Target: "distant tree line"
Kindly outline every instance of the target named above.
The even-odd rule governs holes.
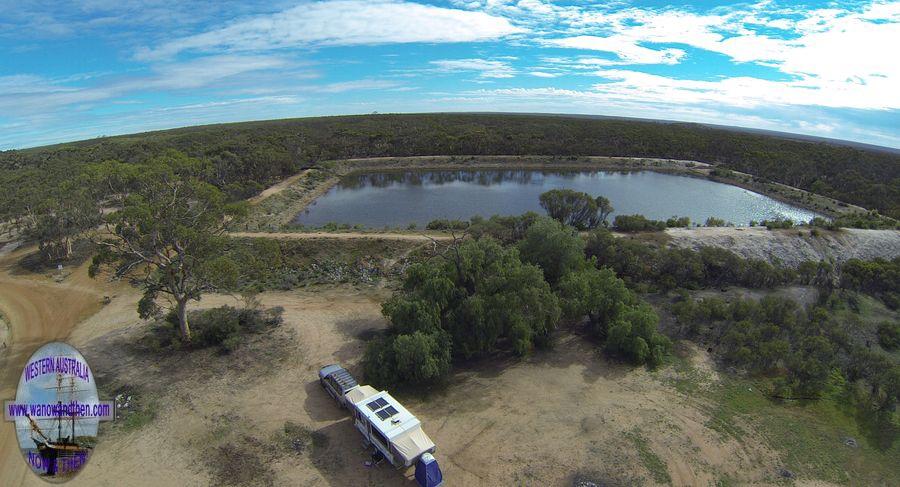
[[[703,161],[754,175],[757,179],[780,182],[876,210],[891,217],[900,217],[900,156],[893,153],[726,130],[690,124],[527,115],[427,114],[419,115],[375,115],[298,119],[202,126],[90,140],[0,153],[0,221],[26,214],[27,208],[65,182],[78,177],[84,165],[111,160],[138,164],[172,149],[209,162],[212,169],[205,179],[234,199],[248,197],[277,179],[324,160],[386,156],[449,155],[530,155],[567,156],[599,155],[668,158]]]

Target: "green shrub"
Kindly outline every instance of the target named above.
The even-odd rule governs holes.
[[[249,308],[236,308],[229,306],[224,306],[203,310],[191,311],[187,317],[193,332],[191,347],[196,348],[203,348],[213,346],[219,346],[225,351],[231,351],[239,347],[243,335],[255,333],[280,325],[283,321],[282,316],[283,308],[277,307],[264,310]],[[177,318],[173,312],[167,315],[166,320],[171,325],[173,330],[177,327]]]
[[[620,317],[610,325],[606,342],[606,349],[612,353],[626,356],[629,360],[636,364],[648,364],[655,367],[659,366],[671,347],[671,343],[668,338],[657,332],[657,325],[659,320],[658,316],[648,304],[641,303],[629,307],[622,312]]]
[[[893,322],[886,322],[888,321],[882,323],[878,326],[877,333],[880,345],[887,350],[892,350],[900,348],[900,324]]]
[[[882,299],[886,305],[895,310],[898,306],[898,296],[900,296],[900,256],[891,260],[879,258],[868,261],[857,259],[850,259],[841,266],[841,277],[840,284],[842,288],[869,293]]]
[[[525,233],[524,238],[516,245],[523,261],[539,266],[543,270],[545,279],[551,284],[555,284],[561,277],[575,269],[584,263],[584,254],[585,242],[573,229],[547,217],[542,217],[533,223]]]
[[[665,230],[666,226],[666,222],[648,219],[642,215],[637,214],[635,215],[619,215],[614,218],[614,228],[619,231],[626,232],[659,231]]]
[[[769,296],[757,301],[750,299],[737,299],[728,304],[718,300],[695,301],[688,298],[681,298],[671,306],[672,312],[683,334],[708,343],[717,343],[716,350],[728,364],[756,374],[776,375],[773,393],[780,398],[811,399],[818,398],[834,388],[835,381],[862,381],[866,386],[866,401],[882,410],[891,408],[900,398],[900,371],[885,354],[872,351],[853,342],[843,323],[827,309],[818,306],[805,311],[791,299]]]
[[[864,213],[844,213],[836,217],[832,223],[833,227],[857,228],[868,229],[900,229],[900,222],[895,219],[880,215],[876,210]]]
[[[608,326],[619,319],[626,306],[637,304],[637,300],[633,293],[627,289],[624,282],[615,276],[612,270],[605,268],[600,269],[589,267],[566,275],[559,283],[557,290],[564,314],[568,319],[577,320],[587,315],[592,332],[601,339],[606,337]]]
[[[469,227],[469,222],[456,219],[455,220],[441,219],[436,219],[429,222],[426,226],[426,230],[464,230]]]
[[[794,224],[792,220],[779,217],[775,219],[771,220],[764,220],[760,223],[764,226],[769,230],[778,229],[788,229],[792,228]]]
[[[523,356],[535,346],[546,343],[549,334],[559,321],[560,311],[557,297],[552,293],[539,267],[521,262],[516,248],[505,248],[491,238],[485,237],[477,240],[467,240],[447,254],[412,266],[405,272],[402,288],[383,305],[383,312],[391,321],[390,332],[395,335],[444,332],[449,336],[453,355],[464,358],[507,350]]]
[[[630,284],[647,283],[650,287],[662,290],[685,288],[692,289],[730,284],[758,288],[768,288],[791,282],[797,274],[791,269],[773,265],[763,260],[742,258],[730,251],[716,247],[702,247],[698,250],[658,247],[630,239],[618,239],[605,229],[597,229],[587,239],[585,251],[588,257],[596,258],[599,265],[612,268],[616,274]]]
[[[809,226],[813,227],[822,228],[833,231],[839,229],[839,226],[836,222],[836,220],[830,221],[825,219],[821,217],[813,217],[809,222]]]
[[[722,227],[726,226],[726,221],[723,219],[718,218],[714,217],[708,217],[706,221],[705,222],[705,226],[708,227]]]
[[[690,226],[690,217],[678,217],[674,216],[666,220],[666,226],[670,228],[685,228]]]
[[[371,383],[378,386],[390,386],[404,383],[416,385],[432,383],[446,377],[451,367],[451,344],[448,335],[439,329],[430,333],[416,331],[410,334],[392,335],[371,341],[367,346],[363,359],[364,374]]]
[[[477,238],[484,236],[489,236],[504,244],[514,243],[524,238],[526,232],[534,222],[543,217],[535,212],[527,212],[518,216],[505,216],[493,215],[488,219],[478,216],[472,217],[469,229],[469,234]]]
[[[554,189],[540,194],[540,204],[550,217],[566,225],[572,226],[580,230],[584,230],[607,224],[606,219],[613,210],[608,199],[602,196],[595,198],[585,192],[579,192],[569,189]]]

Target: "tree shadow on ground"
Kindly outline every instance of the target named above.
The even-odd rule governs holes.
[[[315,430],[328,440],[323,447],[314,449],[311,454],[311,461],[325,481],[329,486],[367,485],[416,486],[412,468],[396,468],[386,461],[374,466],[368,467],[364,464],[371,459],[371,449],[365,447],[361,434],[354,426],[350,417]]]

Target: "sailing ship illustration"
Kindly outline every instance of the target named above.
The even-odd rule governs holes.
[[[43,475],[50,477],[60,477],[74,474],[84,465],[93,447],[92,442],[93,436],[84,435],[84,430],[77,422],[82,419],[72,407],[69,414],[65,416],[61,414],[55,415],[52,420],[51,427],[42,429],[34,418],[25,414],[30,423],[31,438],[35,445],[40,461],[30,461],[30,463],[41,470]],[[47,389],[56,389],[57,406],[61,407],[65,404],[71,404],[78,399],[78,393],[83,391],[75,388],[74,377],[69,377],[69,383],[64,386],[62,374],[57,373],[57,385]],[[75,433],[80,427],[82,431],[82,436]]]

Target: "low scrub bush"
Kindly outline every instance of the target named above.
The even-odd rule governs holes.
[[[469,222],[456,219],[455,220],[443,219],[436,219],[429,222],[426,226],[426,230],[464,230],[469,227]]]
[[[787,219],[778,218],[771,220],[762,220],[761,225],[765,226],[768,230],[779,229],[788,229],[793,228],[794,224],[793,220]]]
[[[900,347],[900,323],[892,322],[883,322],[878,326],[877,333],[879,344],[886,350],[894,350]]]
[[[526,232],[534,222],[541,218],[540,214],[533,212],[527,212],[518,216],[505,216],[493,215],[488,219],[478,216],[472,217],[469,229],[469,234],[477,238],[488,236],[504,244],[508,244],[516,242],[524,238]]]
[[[642,215],[637,214],[635,215],[619,215],[614,218],[614,228],[619,231],[626,232],[659,231],[665,230],[667,222],[648,219]]]
[[[841,277],[840,284],[842,288],[865,292],[878,297],[889,307],[893,309],[900,307],[900,256],[891,260],[878,258],[868,261],[856,259],[851,259],[844,263],[841,269]]]
[[[714,217],[708,217],[705,223],[705,227],[722,227],[727,226],[726,220]]]
[[[229,306],[224,306],[204,310],[190,311],[188,321],[192,329],[192,340],[190,344],[191,348],[202,348],[217,346],[226,352],[231,351],[239,347],[244,335],[256,333],[278,326],[283,322],[282,314],[283,308],[277,307],[264,310],[253,308],[236,308]],[[173,312],[166,316],[166,322],[170,324],[173,330],[177,329],[177,318]]]
[[[673,304],[671,309],[682,334],[707,343],[715,343],[717,352],[726,363],[752,373],[776,377],[774,394],[782,398],[805,399],[818,398],[828,391],[829,384],[861,381],[867,393],[867,400],[875,409],[890,410],[900,399],[900,367],[884,354],[869,350],[853,339],[847,328],[847,324],[834,317],[833,310],[823,307],[814,307],[808,310],[802,309],[791,299],[769,296],[758,301],[750,299],[738,299],[728,303],[716,298],[697,300],[682,298]]]
[[[900,229],[900,221],[881,215],[876,210],[864,213],[845,213],[838,216],[832,222],[833,226],[838,227],[852,228],[873,229]]]
[[[690,217],[680,217],[674,216],[666,220],[666,226],[670,228],[685,228],[690,226]]]
[[[629,239],[619,239],[601,228],[591,234],[586,245],[586,256],[596,258],[599,265],[610,267],[621,277],[631,284],[645,283],[650,287],[662,290],[681,288],[694,289],[713,286],[738,285],[756,288],[767,288],[791,282],[795,277],[795,272],[790,269],[770,264],[764,260],[742,258],[730,251],[716,247],[702,247],[698,250],[659,247]]]

